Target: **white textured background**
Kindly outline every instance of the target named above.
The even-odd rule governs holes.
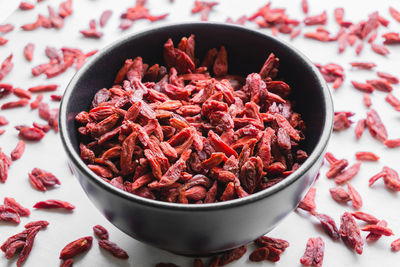
[[[101,224],[110,231],[110,240],[117,242],[130,256],[128,261],[115,259],[106,252],[100,250],[95,239],[91,251],[75,258],[75,266],[153,266],[158,262],[172,262],[181,266],[191,266],[192,259],[177,256],[137,242],[114,227],[96,210],[68,169],[67,160],[58,135],[51,130],[41,142],[27,144],[24,156],[10,167],[8,181],[0,186],[0,199],[6,196],[12,197],[30,209],[36,201],[55,198],[69,201],[77,206],[72,214],[61,212],[34,210],[29,218],[23,218],[19,226],[0,223],[0,242],[4,242],[6,238],[21,231],[27,222],[42,219],[50,221],[48,229],[39,233],[25,266],[58,266],[58,254],[66,244],[80,237],[92,234],[92,225]],[[252,263],[248,261],[248,254],[229,266],[300,266],[299,260],[303,253],[308,237],[322,236],[327,246],[323,266],[397,266],[400,255],[390,252],[390,243],[400,236],[400,215],[398,194],[388,191],[380,180],[373,188],[368,188],[368,178],[387,165],[399,171],[399,149],[388,149],[365,132],[360,141],[355,140],[353,124],[351,129],[333,134],[328,150],[340,158],[347,158],[352,165],[355,151],[373,151],[382,158],[378,163],[362,163],[360,173],[351,181],[363,198],[364,204],[362,210],[387,221],[397,236],[393,237],[383,237],[375,244],[366,244],[363,255],[357,255],[340,242],[334,242],[318,227],[314,219],[303,213],[293,213],[268,235],[289,240],[290,246],[281,256],[281,261],[275,264],[270,262]],[[58,7],[59,0],[48,0],[39,4],[31,11],[16,11],[8,18],[3,17],[1,23],[13,23],[17,28],[4,36],[10,41],[0,49],[0,61],[12,52],[14,56],[14,69],[2,82],[12,83],[16,87],[26,88],[43,83],[56,83],[61,85],[56,93],[61,94],[74,73],[72,68],[58,77],[48,80],[43,77],[31,77],[31,67],[48,61],[43,51],[47,45],[59,48],[65,46],[81,48],[85,52],[104,46],[124,35],[133,33],[151,26],[148,21],[137,21],[131,29],[121,33],[118,27],[120,21],[119,16],[126,8],[133,5],[133,0],[73,0],[74,14],[66,19],[64,28],[60,30],[42,28],[31,32],[24,32],[19,29],[20,25],[35,21],[38,13],[47,14],[47,4]],[[337,55],[337,43],[323,43],[299,37],[291,43],[303,52],[314,62],[322,63],[335,62],[345,67],[346,79],[342,87],[333,93],[336,111],[352,111],[356,113],[354,120],[365,117],[366,110],[362,102],[362,93],[351,87],[350,80],[363,81],[377,77],[374,71],[351,70],[348,61],[373,61],[378,65],[377,70],[390,72],[400,77],[400,46],[389,46],[391,54],[386,57],[373,53],[367,44],[359,57],[355,56],[354,48],[349,48],[341,55]],[[340,0],[310,0],[310,15],[319,14],[326,9],[328,13],[328,28],[333,34],[339,29],[333,18],[333,8],[345,7],[345,20],[356,22],[366,19],[368,14],[376,10],[390,21],[389,29],[379,28],[380,35],[388,30],[400,32],[400,24],[390,17],[387,7],[392,6],[400,11],[400,1]],[[34,121],[42,122],[36,111],[27,107],[19,109],[0,111],[10,121],[9,125],[1,127],[7,130],[0,138],[0,145],[4,152],[10,153],[17,143],[17,131],[12,127],[21,124],[30,124]],[[173,5],[167,0],[149,0],[148,6],[152,14],[171,13],[166,20],[157,22],[153,26],[171,22],[200,20],[200,15],[189,14],[194,2],[190,0],[176,0]],[[259,0],[244,1],[238,0],[220,0],[219,4],[210,15],[210,20],[223,22],[229,16],[235,19],[244,14],[250,15],[267,2]],[[339,225],[341,213],[353,207],[339,204],[330,198],[328,189],[334,186],[334,182],[325,178],[326,166],[321,171],[321,177],[317,183],[317,210],[331,215]],[[375,91],[372,96],[373,106],[381,116],[391,138],[400,138],[400,115],[384,101],[385,93]],[[35,167],[42,168],[55,174],[61,181],[62,185],[45,193],[34,190],[29,183],[27,173]],[[105,34],[101,40],[83,39],[77,30],[87,29],[89,20],[93,18],[97,19],[105,9],[112,9],[114,13],[106,27],[102,30]],[[285,7],[289,16],[298,19],[304,19],[299,0],[273,1],[273,7]],[[23,46],[32,41],[36,46],[33,62],[29,63],[23,57]],[[8,262],[2,253],[0,257],[0,266],[12,266],[14,261]],[[51,102],[49,92],[43,99],[54,107],[59,103]],[[400,98],[399,85],[395,85],[392,93]],[[0,104],[18,98],[10,96],[0,100]],[[288,36],[280,34],[279,38],[288,40]],[[248,22],[247,27],[255,28],[255,24]],[[306,31],[312,31],[313,27],[307,27]],[[8,4],[12,1],[0,0]],[[381,43],[381,37],[375,41]]]

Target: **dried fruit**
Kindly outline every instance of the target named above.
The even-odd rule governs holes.
[[[61,183],[58,178],[51,173],[38,168],[34,168],[31,173],[28,174],[31,185],[36,189],[40,191],[46,191],[47,187],[51,187],[56,185],[60,185]]]
[[[357,225],[351,213],[347,212],[345,212],[341,217],[341,223],[339,231],[339,234],[346,245],[355,250],[358,254],[362,254],[364,242],[363,241],[360,234],[360,230]]]
[[[353,212],[352,214],[356,219],[364,221],[369,224],[377,224],[381,221],[380,220],[373,216],[364,212],[358,211],[357,212]]]
[[[24,55],[26,59],[26,60],[31,61],[32,61],[33,57],[34,49],[35,47],[33,43],[28,43],[24,48]]]
[[[303,199],[299,204],[298,207],[311,213],[314,213],[315,211],[316,206],[315,201],[316,188],[315,187],[311,187],[304,198]]]
[[[377,72],[377,74],[380,78],[384,79],[393,84],[397,84],[399,83],[399,79],[396,77],[388,73],[381,72]]]
[[[392,251],[396,251],[394,252],[400,251],[400,239],[397,239],[391,243],[391,247]],[[400,17],[399,18],[400,20]]]
[[[329,190],[331,195],[334,200],[338,202],[345,203],[346,203],[351,200],[351,196],[350,195],[343,187],[338,186],[330,189]]]
[[[314,215],[320,222],[322,227],[324,230],[332,239],[337,240],[341,237],[340,236],[335,222],[334,219],[329,216],[325,214],[322,214],[318,213]]]
[[[60,253],[59,259],[66,260],[74,257],[79,254],[83,253],[87,251],[91,248],[93,239],[91,236],[86,236],[88,237],[83,237],[71,242],[64,247]]]
[[[316,266],[320,267],[322,266],[324,254],[325,246],[324,242],[323,242],[322,238],[318,237],[319,238],[309,238],[308,243],[307,241],[306,249],[304,255],[300,258],[300,263],[306,266]]]
[[[191,11],[192,14],[199,13],[201,13],[201,20],[203,21],[207,21],[208,19],[209,14],[214,6],[219,4],[217,3],[219,2],[212,2],[200,1],[196,0],[194,3],[194,6]]]
[[[361,163],[361,161],[358,161],[340,173],[336,176],[335,177],[335,181],[337,184],[341,184],[346,182],[350,180],[354,177],[356,176],[360,169]]]
[[[351,81],[351,82],[354,87],[355,88],[361,91],[368,93],[372,93],[374,91],[374,87],[371,85],[367,83],[360,83],[355,81]]]
[[[327,21],[327,15],[325,10],[322,14],[317,15],[313,16],[309,16],[304,19],[304,24],[308,26],[313,25],[325,25]]]
[[[373,109],[372,109],[367,112],[366,125],[371,135],[372,136],[378,140],[382,142],[384,142],[387,138],[388,137],[386,129],[380,118],[380,117],[377,112]]]
[[[372,232],[367,235],[366,240],[369,242],[374,242],[378,240],[379,240],[382,235],[373,233]],[[387,226],[387,222],[384,220],[377,222],[377,225],[385,227]]]
[[[24,247],[23,247],[18,259],[17,264],[18,267],[21,266],[22,263],[25,262],[29,255],[31,251],[34,244],[34,240],[37,234],[41,229],[41,227],[32,227],[34,228],[29,228],[29,232],[26,238],[25,242]]]
[[[108,232],[104,227],[100,225],[97,225],[93,227],[94,234],[100,239],[103,240],[103,239],[108,240],[109,236]]]
[[[360,69],[364,69],[368,70],[373,68],[376,67],[376,64],[372,62],[352,62],[349,64],[353,67],[359,68]]]
[[[223,266],[228,264],[239,259],[245,254],[247,250],[247,246],[245,245],[240,247],[239,247],[223,254],[220,256],[219,265],[219,266]]]
[[[268,259],[269,251],[270,250],[266,247],[262,247],[255,250],[250,254],[249,259],[250,261],[257,262],[263,261]]]
[[[357,160],[372,161],[378,161],[380,157],[375,154],[371,152],[365,151],[361,151],[363,152],[356,152],[355,155]]]
[[[62,209],[71,210],[75,209],[75,206],[65,201],[57,200],[47,200],[45,201],[41,201],[36,203],[33,207],[37,209],[54,209],[58,208]]]
[[[348,182],[347,181],[347,185],[348,189],[352,202],[353,207],[356,209],[360,209],[362,206],[362,199],[360,195],[356,189]]]
[[[371,224],[367,225],[360,229],[363,231],[367,231],[374,234],[389,236],[394,235],[394,234],[391,229],[390,229],[386,227],[375,224]]]
[[[99,21],[99,23],[101,27],[105,27],[105,26],[110,18],[112,14],[112,10],[105,10],[101,15]]]
[[[125,250],[122,249],[115,243],[105,239],[98,240],[99,246],[108,251],[115,257],[122,259],[126,259],[129,258],[129,257]]]
[[[1,205],[0,206],[0,221],[9,222],[19,224],[20,222],[20,217],[18,212],[13,208],[9,206]]]
[[[22,217],[23,216],[29,216],[30,214],[30,210],[24,207],[17,202],[16,201],[14,198],[5,197],[4,200],[4,205],[13,209]]]

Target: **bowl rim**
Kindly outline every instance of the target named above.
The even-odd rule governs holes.
[[[166,23],[160,26],[151,26],[139,31],[120,38],[107,45],[90,58],[71,79],[66,88],[60,106],[59,119],[60,137],[65,150],[69,158],[79,170],[83,172],[85,178],[90,180],[109,192],[127,200],[131,201],[154,208],[165,209],[172,209],[182,211],[204,211],[225,209],[244,205],[261,200],[284,189],[304,175],[313,165],[319,158],[320,155],[325,151],[333,129],[333,115],[334,113],[332,95],[325,81],[319,71],[315,66],[303,53],[287,42],[259,30],[238,25],[216,22],[182,22],[178,23]],[[310,66],[317,78],[318,83],[321,88],[323,97],[325,104],[326,115],[322,133],[318,142],[313,151],[302,165],[294,172],[278,183],[270,187],[246,197],[215,203],[191,204],[172,203],[149,199],[124,191],[116,187],[105,181],[91,171],[76,152],[69,137],[67,129],[67,108],[72,92],[81,76],[97,62],[101,57],[122,44],[143,35],[147,35],[162,30],[183,27],[193,26],[230,28],[239,31],[243,31],[269,39],[288,50],[292,50],[300,59]]]

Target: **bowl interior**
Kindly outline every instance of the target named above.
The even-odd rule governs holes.
[[[325,147],[331,130],[332,112],[332,104],[329,93],[325,83],[312,63],[301,54],[284,43],[272,37],[256,31],[233,25],[213,23],[190,23],[186,24],[165,26],[133,35],[118,42],[101,51],[76,74],[66,92],[62,110],[66,119],[65,123],[66,132],[64,138],[68,138],[76,153],[75,157],[79,157],[79,140],[74,119],[75,115],[83,110],[88,110],[94,95],[100,88],[108,88],[112,86],[116,74],[127,58],[132,58],[139,56],[143,57],[143,62],[148,64],[163,63],[163,45],[168,38],[172,38],[176,45],[182,37],[194,34],[196,42],[195,56],[201,60],[208,49],[225,45],[228,54],[229,74],[235,74],[245,76],[253,72],[259,72],[268,55],[272,52],[280,59],[278,78],[289,84],[292,89],[290,98],[296,101],[295,111],[301,114],[307,126],[306,139],[303,144],[303,148],[309,155],[319,146],[319,153]],[[309,158],[305,164],[313,158]]]

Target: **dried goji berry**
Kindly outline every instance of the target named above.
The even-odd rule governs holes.
[[[364,242],[363,241],[360,234],[360,230],[357,225],[351,213],[347,212],[345,212],[341,217],[341,223],[339,231],[339,234],[344,242],[351,248],[355,250],[358,254],[362,254]]]
[[[6,207],[10,207],[16,211],[20,216],[29,216],[30,214],[30,210],[26,208],[25,208],[17,202],[16,201],[14,198],[10,198],[6,197],[4,199],[4,204]]]
[[[76,207],[68,202],[59,200],[53,200],[53,199],[51,200],[41,201],[36,203],[33,207],[37,209],[52,209],[59,208],[68,210],[72,210]]]
[[[83,237],[71,242],[64,247],[60,253],[59,259],[66,260],[72,258],[77,255],[87,251],[91,248],[93,239],[91,236],[86,236],[88,237]]]
[[[311,187],[304,198],[303,199],[299,204],[298,207],[311,213],[314,213],[315,211],[316,206],[315,201],[316,188],[315,187]]]
[[[100,239],[108,239],[109,235],[107,230],[102,226],[101,225],[97,225],[93,227],[94,234]]]
[[[319,238],[309,238],[308,243],[307,241],[306,249],[304,255],[300,258],[300,263],[306,266],[314,266],[321,267],[323,262],[324,253],[325,247],[325,245],[322,239],[323,238],[317,237]]]
[[[108,251],[115,257],[123,259],[125,259],[129,258],[129,256],[126,252],[126,251],[121,248],[115,243],[105,239],[98,240],[99,246]]]

